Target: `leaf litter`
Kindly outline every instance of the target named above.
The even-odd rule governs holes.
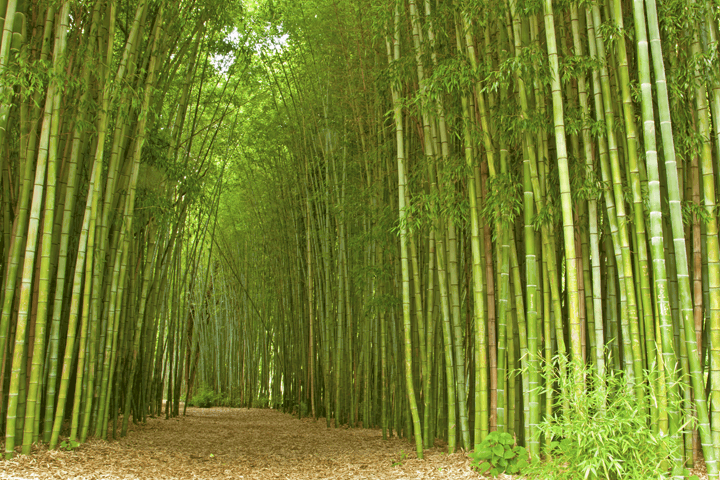
[[[16,455],[12,460],[0,460],[0,479],[229,479],[288,480],[321,479],[382,480],[389,479],[477,479],[482,478],[471,469],[469,460],[464,453],[447,454],[442,443],[424,452],[425,460],[417,460],[413,443],[394,437],[383,441],[380,429],[347,428],[327,428],[325,420],[302,419],[270,409],[236,409],[215,407],[210,409],[188,408],[186,416],[167,420],[163,418],[148,418],[145,424],[130,424],[128,436],[115,441],[92,439],[71,451],[48,450],[46,445],[34,445],[32,455]],[[514,477],[500,475],[499,479],[510,479]]]
[[[215,407],[210,409],[188,408],[186,416],[167,420],[163,418],[149,418],[145,424],[130,425],[128,435],[116,441],[90,440],[72,451],[50,450],[44,445],[35,445],[30,456],[17,454],[12,460],[0,460],[0,479],[205,479],[226,478],[267,480],[324,479],[404,479],[443,478],[451,479],[478,478],[464,452],[448,455],[441,444],[425,452],[425,460],[417,460],[413,445],[404,439],[393,438],[383,441],[380,429],[346,428],[327,428],[325,420],[302,419],[270,409],[236,409]]]

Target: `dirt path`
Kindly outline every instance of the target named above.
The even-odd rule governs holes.
[[[0,460],[0,478],[161,479],[226,478],[247,479],[405,479],[440,478],[444,479],[479,478],[470,468],[468,458],[463,454],[446,455],[440,447],[425,452],[425,461],[416,460],[413,445],[401,439],[382,440],[380,431],[367,429],[326,429],[324,421],[301,420],[273,410],[215,408],[211,409],[189,408],[187,417],[169,420],[149,419],[146,425],[132,426],[127,437],[115,442],[92,440],[71,452],[49,451],[44,447],[36,447],[32,456],[18,455],[11,461]]]

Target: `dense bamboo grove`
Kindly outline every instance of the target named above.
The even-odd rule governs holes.
[[[27,454],[33,442],[44,441],[55,449],[61,436],[83,443],[90,435],[105,438],[126,432],[129,421],[161,414],[162,400],[167,399],[166,415],[178,415],[183,382],[187,383],[193,371],[194,322],[199,318],[190,292],[205,288],[208,252],[225,162],[217,153],[228,150],[233,134],[235,97],[247,56],[222,39],[242,17],[240,5],[226,3],[222,9],[210,2],[99,1],[90,2],[6,0],[0,3],[4,26],[0,48],[0,168],[2,172],[2,313],[0,319],[0,409],[6,456],[10,458],[18,445]],[[217,54],[232,58],[239,60],[223,76],[212,63]]]
[[[456,1],[276,2],[270,12],[276,29],[259,54],[264,76],[257,80],[271,98],[248,115],[242,166],[232,171],[232,186],[220,202],[214,254],[212,315],[200,348],[200,380],[249,404],[267,404],[326,419],[328,425],[381,427],[384,435],[403,435],[416,444],[418,456],[437,439],[445,439],[450,451],[475,448],[492,429],[510,432],[535,456],[541,455],[552,439],[539,434],[538,426],[564,408],[555,401],[558,386],[548,382],[548,367],[566,377],[592,366],[599,378],[621,373],[630,385],[627,392],[654,431],[679,442],[675,465],[691,465],[702,454],[711,477],[716,478],[720,425],[718,250],[716,199],[720,144],[720,88],[717,58],[717,7],[709,2],[637,1],[580,2]],[[577,377],[573,396],[604,383]]]
[[[653,431],[680,445],[672,465],[690,465],[702,455],[711,478],[717,478],[720,441],[720,247],[716,206],[720,161],[720,90],[717,7],[706,1],[609,0],[605,2],[376,0],[250,3],[174,2],[160,0],[73,2],[7,0],[0,49],[0,147],[2,195],[1,425],[7,457],[41,439],[53,449],[61,438],[109,437],[150,415],[178,415],[180,403],[202,386],[232,405],[269,406],[326,420],[328,426],[381,427],[384,436],[402,435],[414,442],[419,456],[439,438],[452,451],[475,448],[492,430],[508,431],[537,458],[553,440],[538,427],[569,406],[555,400],[604,388],[603,380],[616,373],[627,379],[627,391]],[[561,393],[550,372],[579,380]],[[581,376],[587,365],[599,380]]]

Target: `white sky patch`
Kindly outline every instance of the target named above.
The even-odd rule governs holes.
[[[259,54],[263,51],[272,54],[279,52],[284,48],[289,38],[289,34],[284,33],[281,35],[272,35],[273,30],[279,33],[283,31],[282,24],[274,28],[271,24],[267,24],[265,27],[266,36],[259,42],[255,46],[255,51]]]
[[[266,36],[259,42],[255,44],[254,48],[255,52],[259,55],[263,52],[271,54],[277,53],[283,50],[289,39],[289,34],[285,33],[281,35],[272,35],[273,27],[268,24],[265,28]],[[234,52],[225,55],[219,54],[214,55],[210,61],[214,68],[221,74],[226,75],[235,60]],[[224,40],[235,47],[239,49],[241,37],[239,32],[236,27]],[[282,31],[282,24],[277,30]]]
[[[280,36],[274,36],[270,37],[270,42],[268,42],[268,47],[275,52],[283,49],[287,42],[289,38],[289,34],[284,34]]]
[[[222,74],[226,74],[234,62],[235,58],[234,53],[232,52],[226,55],[216,54],[211,59],[211,63],[216,70]],[[237,48],[239,47],[240,39],[240,34],[236,27],[226,38],[225,36],[225,41]]]

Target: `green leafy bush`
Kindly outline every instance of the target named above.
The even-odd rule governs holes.
[[[65,440],[60,443],[59,448],[63,450],[70,451],[74,450],[81,445],[80,444],[80,443],[74,440],[73,440],[67,439],[69,440]]]
[[[209,408],[215,406],[218,397],[213,390],[204,385],[202,385],[195,393],[189,401],[189,405],[201,408]]]
[[[253,399],[252,403],[252,407],[255,408],[269,408],[270,404],[269,399],[267,396],[261,394],[257,398]]]
[[[502,473],[516,474],[520,472],[528,465],[526,448],[514,445],[515,441],[509,433],[494,431],[489,433],[480,445],[474,452],[470,452],[468,455],[471,460],[471,466],[481,474],[488,474],[496,476]]]
[[[526,472],[531,479],[556,480],[598,479],[609,480],[643,480],[667,478],[669,466],[679,446],[671,437],[653,432],[647,408],[637,402],[635,389],[622,374],[609,373],[600,379],[593,367],[568,363],[566,376],[546,372],[546,385],[557,385],[553,417],[544,419],[539,428],[543,436],[550,439],[550,460],[543,462],[534,462]],[[646,404],[658,402],[652,390],[643,385],[643,392]],[[584,377],[585,389],[577,389]]]

